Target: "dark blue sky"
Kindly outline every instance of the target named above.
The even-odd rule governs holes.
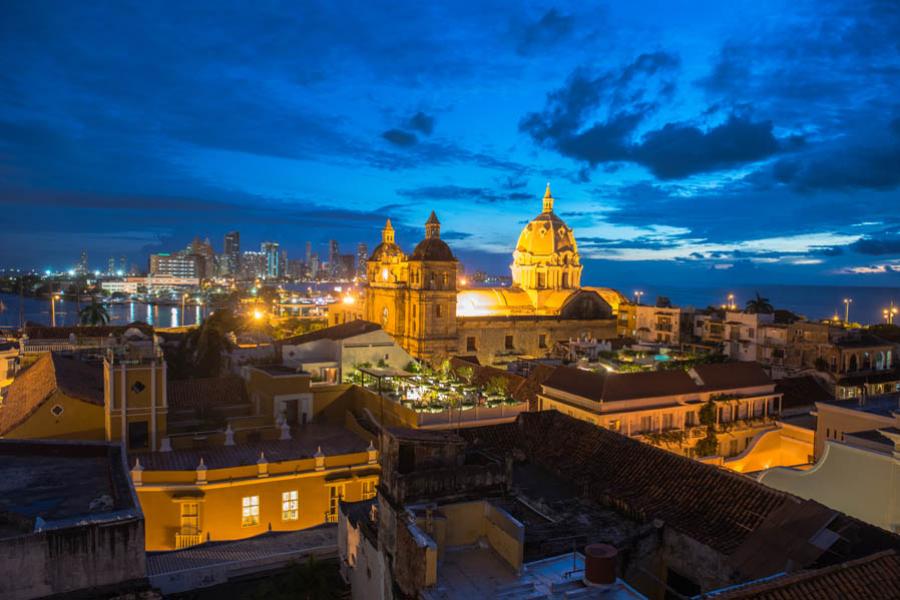
[[[358,240],[376,244],[384,218],[390,215],[407,250],[422,236],[422,224],[432,208],[443,219],[445,236],[468,266],[504,272],[521,225],[538,212],[545,181],[552,182],[558,213],[575,228],[590,284],[642,281],[709,284],[767,282],[897,285],[900,279],[900,2],[799,2],[625,2],[592,6],[496,3],[483,0],[472,3],[259,3],[253,10],[215,1],[189,9],[175,3],[8,2],[0,22],[0,266],[69,267],[84,245],[97,269],[122,252],[143,265],[147,252],[180,248],[195,235],[211,237],[218,251],[225,231],[239,229],[246,249],[268,238],[280,241],[296,258],[309,238],[321,252],[328,237],[338,238],[348,252]]]

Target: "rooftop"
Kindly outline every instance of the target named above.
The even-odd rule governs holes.
[[[368,446],[367,442],[344,428],[323,424],[313,423],[297,427],[292,430],[293,440],[262,440],[249,444],[230,446],[217,446],[198,449],[176,450],[169,452],[138,452],[129,454],[129,466],[138,458],[145,470],[195,470],[201,459],[209,470],[231,467],[256,465],[262,451],[269,463],[312,458],[319,448],[326,456],[364,452]]]
[[[461,430],[461,434],[476,448],[488,453],[517,456],[546,470],[553,479],[571,485],[582,498],[600,508],[612,509],[636,523],[663,522],[667,526],[733,559],[736,567],[749,574],[760,571],[771,575],[773,563],[783,565],[792,560],[805,564],[821,561],[838,562],[883,549],[900,547],[896,536],[816,504],[770,488],[744,476],[665,451],[554,411],[523,413],[516,423]],[[839,545],[813,543],[812,536],[826,527],[846,542]],[[549,481],[542,487],[549,489],[558,484]]]
[[[892,417],[894,413],[900,411],[900,398],[897,394],[871,397],[868,397],[862,405],[857,399],[843,400],[831,400],[820,403],[821,405],[832,406],[850,410],[858,411],[885,417]]]
[[[382,329],[378,324],[363,320],[355,320],[345,323],[325,328],[302,335],[277,340],[276,343],[280,345],[299,345],[315,341],[326,339],[336,341],[354,337]]]
[[[833,395],[821,384],[817,378],[810,375],[785,378],[777,381],[775,391],[782,394],[782,410],[811,406],[818,402],[825,402],[834,400]]]
[[[0,538],[32,532],[37,525],[45,529],[69,526],[88,521],[140,517],[129,483],[119,446],[93,442],[34,441],[27,440],[0,440],[0,512],[13,516],[0,524]]]
[[[40,356],[34,364],[19,373],[9,387],[6,399],[0,409],[0,435],[4,435],[19,425],[35,412],[52,394],[58,390],[70,397],[101,406],[104,402],[102,368],[95,364],[90,364],[54,353],[45,353]]]
[[[797,572],[709,594],[705,597],[727,600],[747,599],[766,600],[884,600],[900,598],[900,557],[895,550],[889,550],[852,561],[823,568]]]

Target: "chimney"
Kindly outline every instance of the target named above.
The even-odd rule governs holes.
[[[142,473],[144,469],[140,462],[136,457],[135,463],[131,471],[132,480],[135,487],[140,487],[142,484]]]
[[[263,452],[261,450],[259,458],[257,462],[258,473],[258,477],[263,478],[268,477],[268,466],[269,464]]]
[[[313,455],[315,459],[315,471],[323,471],[325,468],[325,456],[321,449],[321,447],[319,446],[316,453]]]
[[[225,437],[224,446],[235,446],[234,436],[234,432],[231,426],[230,422],[229,422],[226,429],[224,433]]]
[[[196,468],[196,485],[207,484],[207,477],[206,479],[207,472],[207,468],[202,457],[201,457],[200,461]]]
[[[617,549],[613,546],[606,544],[591,544],[585,547],[585,568],[584,583],[589,586],[610,586],[616,582]]]

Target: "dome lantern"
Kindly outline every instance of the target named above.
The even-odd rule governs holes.
[[[548,180],[546,187],[545,194],[543,198],[543,206],[542,211],[545,213],[549,213],[553,211],[553,206],[554,198],[552,197],[550,185]]]

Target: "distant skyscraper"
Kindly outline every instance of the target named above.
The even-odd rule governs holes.
[[[237,276],[240,270],[240,233],[237,231],[233,231],[226,234],[224,238],[224,244],[223,248],[224,262],[227,273],[232,276]]]
[[[78,272],[83,275],[89,272],[87,249],[82,249],[81,251],[79,263],[78,268]]]
[[[107,274],[111,276],[116,274],[116,262],[114,257],[109,257],[108,261]]]
[[[305,246],[305,262],[307,266],[309,265],[311,260],[312,254],[312,244],[310,241],[306,241]]]
[[[329,240],[329,247],[328,266],[330,273],[329,273],[332,278],[339,278],[340,274],[340,255],[339,244],[337,240]]]
[[[281,256],[279,250],[279,244],[276,242],[263,242],[261,245],[261,252],[265,254],[266,260],[265,277],[273,279],[280,277],[282,273],[280,269],[281,263]]]
[[[321,267],[318,255],[317,253],[312,253],[309,262],[307,263],[309,271],[309,277],[312,281],[318,279],[320,273]]]
[[[130,271],[128,270],[126,257],[124,255],[120,257],[120,266],[119,270],[121,270],[122,274],[125,275],[130,274]]]
[[[357,247],[357,254],[356,277],[360,280],[365,280],[366,276],[366,268],[368,256],[368,251],[366,243],[359,243]]]
[[[244,251],[241,256],[240,265],[240,269],[241,277],[246,279],[265,278],[267,269],[267,256],[265,252],[248,251]]]

